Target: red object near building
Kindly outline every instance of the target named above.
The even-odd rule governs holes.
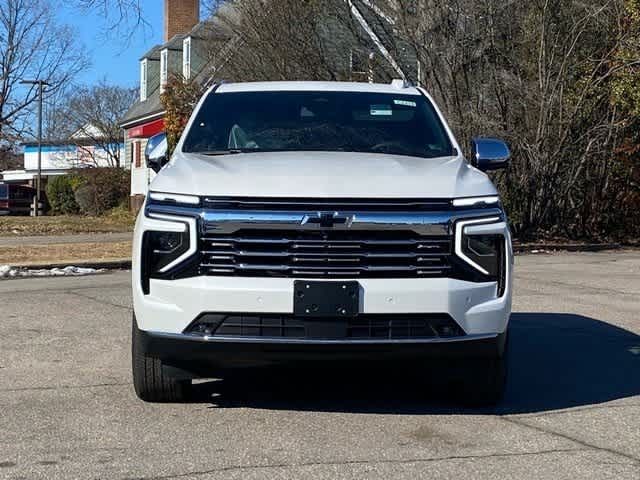
[[[163,131],[165,127],[164,119],[162,118],[150,122],[134,126],[127,131],[127,138],[149,138]]]

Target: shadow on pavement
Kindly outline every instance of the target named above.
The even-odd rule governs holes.
[[[212,408],[253,408],[364,413],[407,414],[465,414],[478,413],[493,414],[532,413],[595,404],[640,394],[640,336],[604,322],[579,315],[546,313],[513,313],[511,321],[509,378],[505,397],[499,406],[481,410],[464,408],[441,377],[445,374],[435,366],[435,372],[427,376],[413,372],[404,372],[402,366],[386,372],[356,371],[290,372],[260,371],[252,375],[235,376],[231,379],[195,384],[195,401],[212,403]]]

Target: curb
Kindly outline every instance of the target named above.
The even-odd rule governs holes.
[[[79,261],[77,262],[71,261],[63,263],[49,263],[20,265],[10,265],[17,269],[40,270],[47,270],[55,268],[64,268],[70,266],[85,268],[92,268],[97,270],[101,269],[112,270],[131,270],[132,260],[125,259],[121,260],[99,261]]]
[[[514,243],[513,248],[515,253],[532,253],[538,251],[541,253],[546,253],[550,251],[588,252],[595,252],[609,250],[618,250],[622,248],[622,245],[618,243],[590,244],[522,244]]]

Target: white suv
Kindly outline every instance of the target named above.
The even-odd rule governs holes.
[[[434,360],[467,365],[460,383],[468,399],[488,404],[500,399],[505,384],[507,331],[511,307],[513,256],[506,216],[495,188],[484,171],[507,166],[510,150],[501,140],[474,139],[475,157],[469,165],[440,111],[425,90],[394,81],[391,85],[326,82],[223,83],[210,89],[199,102],[170,160],[166,156],[166,140],[162,134],[149,140],[146,162],[158,173],[137,221],[133,253],[133,375],[136,394],[145,401],[180,401],[187,396],[192,378],[211,378],[237,369],[294,364],[302,368],[318,363],[346,366],[398,360],[412,366],[430,366]]]

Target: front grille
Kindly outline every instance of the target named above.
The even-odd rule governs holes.
[[[375,339],[383,340],[447,338],[462,336],[466,334],[448,314],[413,314],[407,315],[361,314],[354,318],[328,319],[311,319],[289,315],[215,314],[204,314],[189,326],[184,332],[195,336],[253,338],[296,339],[319,340],[324,339],[369,340]]]
[[[202,274],[217,275],[287,277],[343,277],[400,278],[445,276],[451,269],[450,259],[452,246],[450,237],[432,237],[422,236],[410,231],[319,231],[241,230],[232,235],[207,235],[201,239],[201,250],[200,269]]]

